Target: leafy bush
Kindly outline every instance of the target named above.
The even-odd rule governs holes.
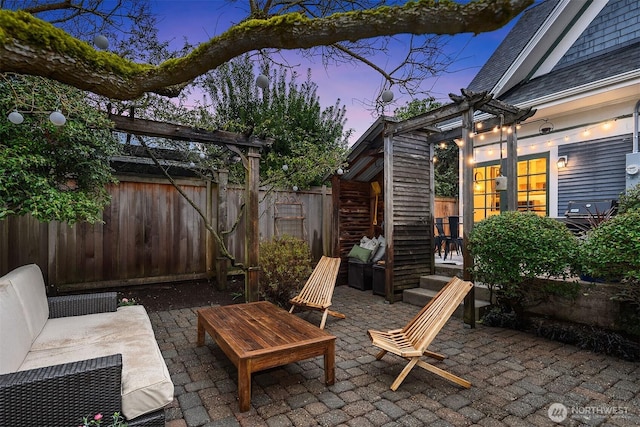
[[[506,311],[513,311],[518,320],[522,320],[525,308],[546,299],[551,295],[574,296],[577,290],[577,284],[563,281],[550,281],[540,285],[532,286],[535,278],[550,278],[567,279],[572,273],[572,261],[576,254],[577,240],[564,224],[547,217],[541,217],[531,212],[506,212],[502,214],[490,217],[478,223],[470,233],[469,244],[470,253],[474,259],[473,275],[475,280],[484,283],[495,293],[496,301]]]
[[[630,209],[595,228],[589,232],[580,246],[580,256],[579,256],[581,271],[593,277],[598,277],[610,281],[621,281],[622,285],[619,297],[622,300],[631,302],[640,311],[640,209]]]
[[[290,298],[294,296],[302,287],[312,272],[311,252],[307,243],[300,239],[286,235],[281,237],[276,237],[269,241],[262,242],[260,246],[260,264],[261,268],[260,283],[260,297],[282,307],[287,307]]]
[[[621,194],[619,198],[618,205],[618,213],[624,213],[631,210],[636,210],[640,209],[640,184],[638,184],[634,187],[626,190],[626,192]]]

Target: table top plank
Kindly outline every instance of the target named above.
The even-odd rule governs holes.
[[[300,348],[310,344],[332,340],[336,340],[334,336],[272,304],[265,301],[251,303],[214,307],[198,310],[199,315],[203,316],[221,338],[228,343],[231,348],[240,358],[255,357],[263,353],[270,353]],[[265,330],[271,332],[265,334]]]

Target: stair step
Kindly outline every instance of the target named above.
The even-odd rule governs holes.
[[[439,291],[445,285],[450,281],[452,276],[446,277],[448,276],[439,275],[428,275],[420,277],[419,288],[426,289],[432,291]],[[488,288],[484,284],[480,283],[475,283],[475,299],[483,301],[490,301],[490,292]]]
[[[412,289],[407,289],[403,291],[403,302],[422,307],[426,305],[437,293],[439,291],[420,288],[414,288]],[[479,321],[491,305],[488,301],[475,299],[475,317]],[[462,318],[464,313],[463,304],[461,303],[454,313],[454,316]]]

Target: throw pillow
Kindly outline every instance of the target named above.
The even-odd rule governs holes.
[[[372,252],[372,250],[364,248],[357,244],[355,244],[350,252],[349,251],[348,257],[357,259],[363,262],[368,262]]]

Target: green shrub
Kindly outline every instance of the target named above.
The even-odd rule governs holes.
[[[626,192],[621,194],[619,198],[618,205],[618,213],[624,213],[630,210],[636,210],[640,209],[640,184],[637,184],[636,186],[626,190]]]
[[[286,235],[260,243],[260,257],[259,261],[261,269],[260,280],[260,297],[282,307],[288,307],[288,302],[302,287],[312,272],[311,252],[308,244],[300,239]]]
[[[472,272],[474,280],[482,282],[495,292],[496,302],[506,311],[513,311],[518,320],[522,320],[525,308],[540,302],[552,295],[575,296],[578,284],[566,282],[562,280],[546,282],[540,285],[532,286],[535,278],[550,278],[567,279],[572,273],[572,261],[576,254],[577,240],[564,224],[547,217],[542,217],[530,212],[506,212],[488,218],[475,225],[470,234],[469,249],[475,263]]]
[[[619,297],[622,300],[631,302],[640,311],[640,209],[631,209],[619,214],[590,231],[580,246],[580,254],[579,258],[582,272],[591,276],[601,278],[607,281],[621,281],[622,285]]]

